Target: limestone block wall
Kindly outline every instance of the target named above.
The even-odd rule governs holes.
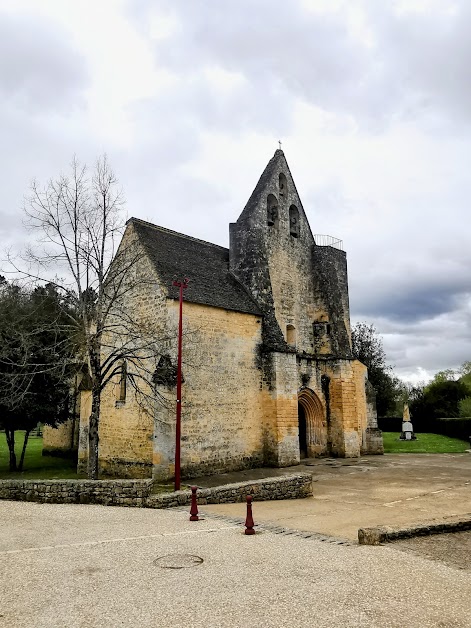
[[[154,406],[142,395],[136,395],[129,376],[127,380],[125,399],[121,399],[121,376],[117,373],[104,389],[101,400],[99,432],[99,473],[110,476],[151,478],[152,469],[154,426]],[[155,342],[162,354],[167,354],[176,342],[176,330],[169,331],[168,324],[166,290],[160,284],[152,263],[143,252],[137,264],[133,265],[129,272],[129,283],[123,303],[117,303],[114,321],[117,325],[116,332],[112,338],[106,336],[104,345],[129,347],[129,330],[140,338],[148,338],[148,342]],[[79,471],[85,471],[88,458],[88,421],[91,410],[91,394],[87,391],[82,393],[79,450]],[[128,247],[136,241],[132,228],[128,228],[121,246]],[[149,361],[147,365],[151,373],[156,366]],[[146,350],[144,345],[134,355],[139,355]],[[139,257],[139,251],[130,248],[133,254]],[[134,370],[130,363],[128,369],[130,376]],[[124,307],[124,315],[119,312],[119,307]],[[105,347],[102,359],[107,356]],[[141,389],[145,392],[145,387],[140,383]],[[126,318],[129,313],[132,323]]]
[[[324,307],[326,318],[330,323],[330,352],[335,355],[344,358],[352,357],[351,350],[351,335],[348,284],[347,265],[346,253],[331,246],[320,246],[314,245],[311,250],[312,268],[317,294]]]
[[[297,382],[298,376],[296,360],[296,355],[292,353],[272,353],[273,385],[270,395],[273,399],[272,410],[275,415],[270,422],[276,439],[274,455],[276,465],[280,467],[294,465],[300,462],[298,423],[298,409]],[[269,411],[270,405],[265,411]]]
[[[246,502],[246,495],[251,495],[255,501],[298,499],[312,496],[312,475],[307,473],[300,473],[272,478],[268,478],[224,485],[217,487],[199,489],[197,493],[197,500],[199,505],[212,504]],[[191,501],[191,491],[186,490],[172,493],[151,495],[146,501],[146,507],[161,508],[189,505]],[[241,508],[241,520],[245,515],[245,509]]]
[[[182,476],[259,466],[264,462],[263,412],[262,405],[261,382],[262,375],[257,363],[258,347],[261,341],[261,318],[256,316],[185,302],[183,310],[183,326],[184,330],[183,349],[182,426],[181,454]],[[166,388],[162,386],[159,393],[168,401],[157,409],[154,439],[154,477],[159,478],[171,477],[174,472],[175,422],[175,388]],[[176,329],[178,324],[178,301],[168,301],[169,327]],[[171,351],[172,362],[176,363],[176,342]]]
[[[365,383],[366,399],[367,427],[364,433],[364,437],[362,445],[362,454],[384,454],[384,446],[382,432],[378,427],[377,411],[376,406],[376,391],[367,379]]]
[[[152,489],[152,480],[111,480],[107,481],[99,480],[5,480],[0,482],[0,499],[46,503],[71,503],[131,506],[144,506],[146,499],[150,494]]]
[[[43,455],[56,455],[67,454],[77,449],[78,444],[79,416],[75,420],[71,419],[55,427],[43,425]]]
[[[358,361],[350,360],[334,360],[328,359],[320,360],[298,356],[298,368],[299,386],[314,393],[322,409],[326,428],[326,450],[315,453],[328,454],[343,457],[358,457],[365,446],[369,418],[365,387],[366,367]]]
[[[356,457],[360,455],[361,436],[360,425],[364,413],[357,397],[357,387],[353,362],[349,360],[340,360],[332,371],[331,388],[332,442],[332,454],[343,457]]]
[[[342,357],[351,357],[346,257],[343,251],[316,245],[296,187],[281,149],[276,152],[261,177],[245,208],[236,223],[230,225],[230,260],[231,268],[248,288],[260,304],[265,315],[265,330],[264,339],[267,345],[276,350],[286,349],[286,342],[301,352],[327,354],[335,354]],[[312,327],[315,322],[331,323],[321,341],[316,344]]]
[[[153,482],[148,480],[4,480],[0,482],[0,499],[46,503],[68,503],[99,504],[113,506],[164,508],[186,505],[191,502],[191,491],[187,490],[161,494],[152,494]],[[231,484],[198,490],[198,504],[231,503],[245,501],[246,495],[251,494],[256,501],[303,498],[312,495],[312,475],[304,473]],[[241,509],[241,519],[244,515],[246,509]]]

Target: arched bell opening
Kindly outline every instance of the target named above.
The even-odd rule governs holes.
[[[298,415],[299,437],[300,458],[320,456],[328,454],[327,423],[324,408],[318,396],[311,389],[303,388],[298,394]]]

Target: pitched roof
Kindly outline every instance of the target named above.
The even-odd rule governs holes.
[[[132,218],[128,221],[132,224],[168,293],[169,298],[178,299],[179,289],[172,285],[175,279],[189,278],[189,284],[184,297],[189,302],[204,304],[225,309],[257,315],[261,315],[260,308],[247,290],[229,270],[229,249],[163,228],[136,218]]]
[[[238,220],[243,220],[248,217],[253,210],[258,204],[262,195],[265,191],[265,189],[274,174],[278,170],[280,158],[284,158],[284,154],[281,149],[277,149],[265,168],[257,183]]]

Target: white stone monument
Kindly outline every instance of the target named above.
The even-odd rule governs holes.
[[[407,403],[404,404],[402,427],[402,430],[400,438],[402,440],[417,440],[413,430],[413,426],[410,420],[410,415],[409,408]]]

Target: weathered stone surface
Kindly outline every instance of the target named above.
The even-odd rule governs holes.
[[[462,531],[471,530],[471,515],[469,516],[462,516],[448,519],[441,522],[434,521],[406,527],[402,526],[387,526],[368,528],[360,528],[358,531],[358,538],[359,544],[366,545],[378,545],[400,539],[437,534]]]
[[[142,506],[152,489],[153,484],[151,480],[55,480],[33,481],[1,480],[0,485],[0,499],[5,499],[23,501],[33,501],[45,503],[92,503],[108,505],[116,505],[123,503],[134,506]]]
[[[34,501],[44,503],[69,503],[94,504],[156,508],[166,508],[189,504],[191,500],[191,490],[155,495],[151,494],[153,482],[149,480],[57,480],[31,481],[3,480],[0,484],[0,499],[23,501]],[[246,494],[251,494],[259,501],[300,498],[312,495],[312,476],[308,474],[299,474],[203,489],[198,491],[198,503],[231,503],[245,500]]]
[[[363,453],[381,453],[381,434],[377,430],[374,405],[367,399],[365,367],[353,358],[351,348],[346,255],[342,250],[316,242],[283,152],[276,150],[237,221],[230,225],[230,250],[131,218],[123,240],[142,251],[142,262],[134,272],[141,279],[139,291],[129,291],[126,304],[136,320],[152,321],[156,328],[156,338],[162,338],[162,352],[168,372],[173,372],[177,358],[178,300],[172,281],[177,277],[190,277],[184,307],[181,467],[182,478],[267,465],[283,467],[299,463],[301,457],[321,455],[356,457]],[[125,400],[120,398],[120,375],[108,386],[101,403],[99,471],[109,476],[169,479],[175,475],[175,378],[164,376],[158,370],[155,382],[161,401],[152,411],[144,410],[130,391]],[[82,390],[79,453],[79,471],[86,470],[88,423],[91,401],[89,392]],[[155,373],[156,364],[147,367]]]
[[[198,489],[197,495],[198,505],[244,502],[249,494],[253,496],[255,500],[262,501],[305,498],[312,495],[312,475],[304,474],[282,476],[277,478],[270,478],[234,484],[230,484],[218,487]],[[159,508],[164,508],[176,505],[189,505],[191,501],[191,490],[151,496],[146,500],[146,507]]]

